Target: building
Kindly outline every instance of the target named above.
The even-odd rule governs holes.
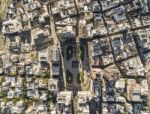
[[[50,57],[49,59],[50,55],[49,52],[50,54],[49,49],[44,49],[46,50],[42,50],[38,51],[38,59],[39,63],[42,63],[40,64],[45,63],[49,63],[50,59]]]
[[[42,50],[46,49],[50,46],[52,46],[50,45],[54,42],[53,41],[52,37],[51,37],[48,29],[44,30],[46,31],[39,29],[35,29],[37,30],[34,30],[33,38],[34,37],[33,39],[35,40],[31,43],[34,44],[35,44],[36,50]]]
[[[148,88],[147,81],[146,80],[142,80],[141,83],[137,83],[137,80],[133,79],[128,79],[127,82],[127,95],[128,93],[127,97],[129,101],[136,102],[143,102],[141,101],[146,102],[147,100],[146,101],[148,93]]]
[[[78,113],[85,114],[90,114],[90,107],[88,103],[90,102],[92,98],[92,93],[91,95],[90,91],[78,91],[77,96],[78,100],[77,103],[77,107]]]
[[[145,70],[141,61],[139,57],[138,56],[133,58],[132,58],[122,62],[120,66],[120,67],[126,76],[145,76]]]
[[[59,33],[59,37],[60,37],[62,41],[71,40],[75,40],[75,27],[71,26],[59,27],[58,25],[57,30],[58,35]]]
[[[59,76],[60,74],[60,49],[57,47],[53,47],[55,48],[50,51],[52,51],[51,58],[52,68],[51,71],[52,69],[51,74],[53,76]]]
[[[58,93],[57,100],[58,109],[57,110],[59,114],[68,113],[69,114],[73,114],[73,112],[71,111],[73,111],[72,107],[73,103],[72,105],[73,95],[74,94],[70,91],[62,91]]]
[[[51,94],[51,98],[52,97],[58,96],[57,95],[59,91],[58,80],[56,79],[49,79],[48,84],[48,90],[49,90]]]

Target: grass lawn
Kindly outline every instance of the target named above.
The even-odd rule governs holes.
[[[4,17],[5,16],[3,12],[0,12],[0,32],[2,29],[2,21]]]
[[[67,70],[66,71],[66,78],[67,84],[69,84],[73,83],[73,77],[72,73]]]
[[[0,84],[5,81],[5,76],[0,76]]]
[[[73,46],[68,46],[66,49],[66,60],[69,61],[73,56]]]
[[[77,78],[77,82],[80,84],[83,84],[84,82],[84,72],[82,70],[79,74],[78,72]]]
[[[43,73],[42,71],[39,77],[42,78],[48,78],[49,74],[49,71],[44,71]]]
[[[84,61],[84,47],[82,46],[80,46],[80,53],[81,61]]]
[[[4,42],[2,38],[3,37],[0,33],[0,50],[4,50]]]

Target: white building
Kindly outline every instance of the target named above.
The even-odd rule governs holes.
[[[92,95],[90,91],[78,91],[77,98],[78,96],[78,101],[77,105],[78,111],[79,114],[90,114],[90,111],[88,101],[89,103],[92,98]]]
[[[65,113],[69,114],[73,114],[72,111],[72,107],[73,103],[72,105],[73,94],[72,91],[63,91],[59,93],[57,97],[57,105],[58,103],[59,111],[57,111],[61,114],[67,114]]]

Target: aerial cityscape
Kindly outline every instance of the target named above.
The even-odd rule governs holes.
[[[0,85],[0,114],[150,114],[150,0],[0,0]]]

